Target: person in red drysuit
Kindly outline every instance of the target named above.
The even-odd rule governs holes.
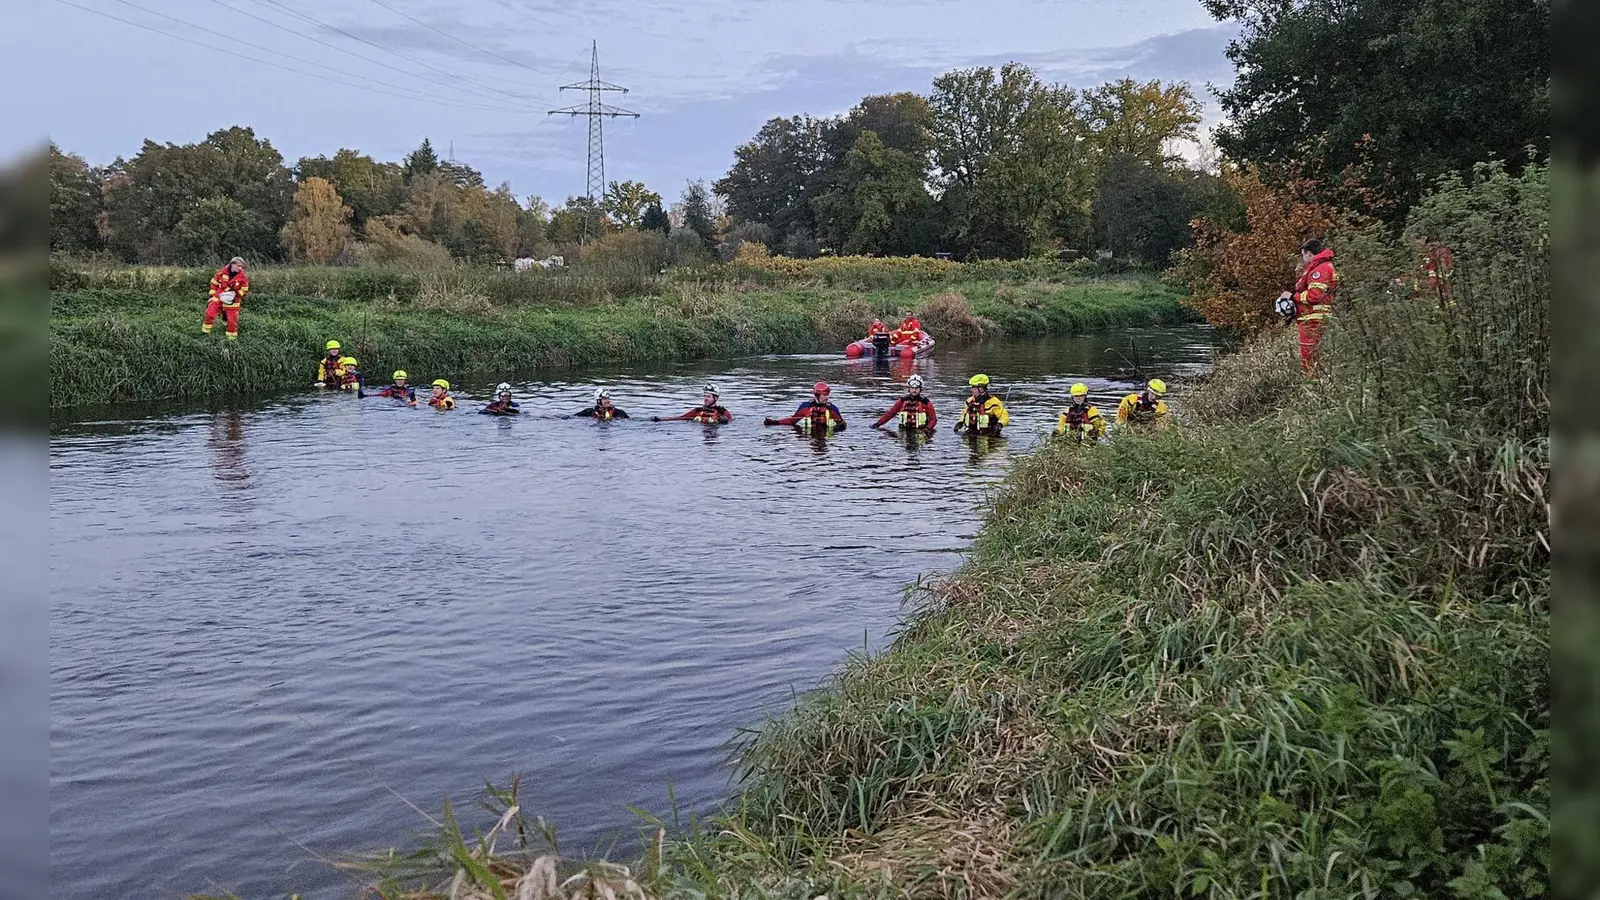
[[[763,424],[768,426],[777,425],[789,425],[796,426],[805,431],[823,433],[829,430],[845,430],[846,424],[840,411],[830,400],[831,388],[826,382],[817,382],[813,389],[813,398],[800,404],[793,415],[781,418],[765,418]]]
[[[1327,318],[1331,315],[1338,278],[1332,262],[1334,254],[1332,248],[1324,248],[1320,240],[1310,239],[1301,246],[1303,269],[1296,282],[1293,291],[1284,291],[1279,299],[1293,299],[1299,332],[1299,350],[1303,372],[1312,373],[1317,365],[1317,353]]]
[[[899,416],[899,427],[904,432],[923,430],[932,435],[936,427],[937,417],[931,400],[923,395],[924,379],[920,374],[913,374],[907,380],[907,393],[901,397],[870,427],[879,429],[892,418]]]
[[[236,255],[210,279],[209,302],[204,315],[202,333],[210,334],[219,312],[223,314],[226,320],[225,335],[229,340],[238,338],[238,320],[241,301],[249,288],[249,280],[244,268],[244,260]]]

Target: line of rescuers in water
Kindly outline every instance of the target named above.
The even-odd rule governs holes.
[[[330,340],[326,344],[327,355],[319,362],[317,388],[354,390],[359,397],[392,398],[414,407],[422,402],[404,370],[396,370],[389,385],[369,391],[356,359],[342,355],[339,342]],[[1001,399],[990,392],[990,378],[983,373],[969,378],[970,393],[952,430],[956,432],[997,438],[1010,423],[1009,413]],[[924,394],[924,377],[915,373],[906,380],[906,391],[869,428],[882,428],[893,419],[901,432],[933,434],[939,420],[932,400]],[[802,401],[791,416],[764,418],[764,426],[791,426],[802,432],[817,434],[844,430],[848,426],[839,408],[831,400],[831,387],[825,382],[816,382],[810,399]],[[1116,411],[1117,424],[1138,431],[1167,428],[1170,423],[1166,383],[1152,378],[1142,390],[1124,396]],[[1054,435],[1080,442],[1098,442],[1107,436],[1108,428],[1103,413],[1088,400],[1088,386],[1080,382],[1070,386],[1070,402],[1059,414]],[[675,416],[650,416],[650,422],[685,421],[719,425],[731,423],[734,415],[722,404],[716,387],[705,386],[701,404]],[[613,403],[609,388],[596,389],[593,404],[571,415],[605,421],[633,418]],[[483,415],[514,416],[522,413],[508,382],[496,386],[495,398],[477,411]],[[425,402],[428,406],[449,411],[457,407],[448,380],[435,379]]]

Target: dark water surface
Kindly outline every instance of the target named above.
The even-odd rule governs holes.
[[[1107,416],[1134,382],[1117,379],[1125,336],[991,343],[918,361],[942,422],[935,438],[913,443],[865,427],[896,397],[909,368],[878,369],[833,355],[748,358],[707,364],[601,371],[515,386],[526,413],[552,417],[588,406],[595,383],[606,383],[632,422],[476,415],[489,386],[470,385],[453,413],[349,396],[300,396],[254,408],[56,425],[50,444],[51,895],[58,898],[165,897],[232,890],[246,897],[349,897],[354,883],[312,856],[410,844],[428,824],[406,801],[436,816],[445,797],[470,809],[486,784],[523,774],[523,806],[557,824],[568,852],[635,825],[627,805],[667,813],[669,781],[682,809],[706,809],[728,793],[727,741],[836,669],[851,650],[882,648],[897,620],[902,589],[919,575],[959,567],[987,489],[1052,426],[1071,382],[1084,379]],[[1014,418],[1006,440],[981,447],[950,432],[969,374],[987,371]],[[1213,334],[1200,326],[1138,332],[1139,362],[1163,378],[1195,373],[1208,366]],[[851,428],[821,443],[760,419],[789,414],[818,378],[828,380]],[[736,419],[722,428],[646,420],[692,407],[711,380]]]

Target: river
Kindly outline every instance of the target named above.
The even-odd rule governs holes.
[[[239,408],[142,411],[53,424],[50,442],[50,870],[53,898],[177,898],[196,891],[276,898],[298,889],[309,900],[353,897],[355,882],[316,857],[413,843],[443,801],[474,808],[485,786],[521,773],[523,807],[555,823],[569,854],[636,827],[629,805],[667,814],[669,783],[682,811],[710,809],[729,792],[728,742],[839,667],[850,651],[880,650],[893,635],[904,588],[920,575],[954,569],[977,529],[986,491],[1052,427],[1072,381],[1083,380],[1108,418],[1127,391],[1129,355],[1161,378],[1192,375],[1208,368],[1214,334],[1192,325],[1127,335],[996,342],[942,349],[918,363],[941,420],[936,437],[910,441],[866,427],[897,395],[907,370],[846,361],[839,355],[780,356],[566,373],[558,380],[513,382],[526,415],[508,420],[473,413],[490,385],[457,386],[462,408],[450,412],[312,392]],[[1006,440],[974,442],[949,432],[972,371],[987,371],[1013,416]],[[761,424],[762,417],[788,415],[817,379],[827,379],[850,428],[823,441]],[[736,419],[722,428],[647,421],[692,407],[710,380]],[[634,419],[609,423],[557,418],[586,406],[601,382]]]

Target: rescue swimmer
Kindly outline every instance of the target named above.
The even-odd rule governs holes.
[[[791,416],[779,418],[764,418],[764,426],[783,425],[793,425],[798,431],[819,434],[845,430],[847,426],[841,412],[830,400],[831,388],[827,383],[818,381],[814,386],[812,398],[802,402]]]
[[[714,386],[709,384],[704,387],[702,404],[680,415],[668,417],[652,416],[650,421],[692,421],[704,424],[729,424],[733,418],[731,412],[719,404],[719,393]]]
[[[1009,425],[1009,415],[1002,401],[989,393],[990,378],[982,373],[973,375],[968,381],[971,393],[953,430],[957,433],[966,432],[970,435],[995,437],[1001,435],[1003,427]]]
[[[907,380],[906,385],[907,391],[905,395],[896,399],[895,403],[877,420],[869,427],[880,428],[892,418],[898,417],[898,428],[903,432],[911,432],[922,431],[932,435],[937,425],[937,417],[932,401],[923,395],[924,379],[920,374],[913,374]]]
[[[1059,416],[1055,434],[1072,439],[1080,443],[1087,442],[1094,443],[1104,438],[1106,434],[1106,426],[1104,418],[1098,408],[1088,402],[1088,389],[1086,384],[1079,382],[1070,387],[1071,401]]]

